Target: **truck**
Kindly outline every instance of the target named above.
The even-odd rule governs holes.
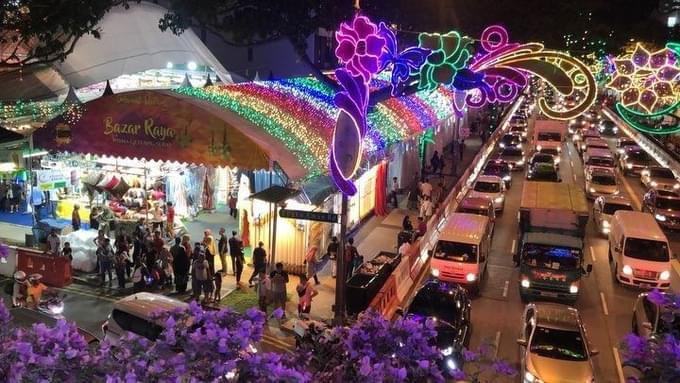
[[[522,301],[540,298],[554,299],[571,303],[575,302],[578,296],[581,278],[592,271],[592,264],[585,266],[584,255],[584,241],[586,225],[589,218],[589,211],[584,191],[576,185],[564,183],[540,182],[526,181],[523,187],[519,213],[518,246],[513,256],[514,265],[519,268],[519,288]]]
[[[550,149],[555,148],[559,152],[561,149],[562,142],[566,139],[567,127],[567,123],[564,121],[540,119],[535,121],[534,130],[534,147],[536,151],[541,151],[541,149]]]

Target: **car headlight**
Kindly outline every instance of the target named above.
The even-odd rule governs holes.
[[[659,214],[655,214],[655,218],[660,221],[663,222],[667,220],[666,216]]]
[[[453,347],[449,346],[449,347],[442,349],[440,349],[441,354],[444,356],[450,356],[453,352]]]
[[[677,190],[678,189],[680,189],[680,184],[676,183],[677,184],[674,184],[673,188]]]
[[[656,187],[658,185],[656,181],[651,181],[650,184],[652,187]]]
[[[494,199],[494,202],[499,204],[503,202],[504,198],[501,196],[502,197],[498,197]]]
[[[664,270],[666,271],[661,272],[659,278],[662,280],[669,280],[670,276],[670,272],[668,270]]]
[[[438,269],[434,268],[432,268],[431,272],[432,276],[437,277],[439,277],[440,273],[440,271]]]
[[[507,175],[502,178],[504,181],[509,181],[511,180],[511,176],[509,175]]]
[[[526,373],[525,371],[524,382],[527,383],[543,383],[543,381],[539,379],[531,373],[527,371]]]
[[[618,127],[614,127],[613,130],[614,133],[617,133],[618,131]]]
[[[505,143],[501,143],[503,142],[499,143],[499,147],[501,148],[505,148]]]
[[[561,160],[559,159],[561,158],[555,158],[554,162],[555,162],[556,165],[559,164]]]
[[[542,147],[541,145],[537,145],[536,147],[537,151],[539,151],[543,148]]]
[[[525,288],[529,288],[530,287],[530,283],[529,279],[525,278],[523,278],[520,283],[521,287]]]
[[[628,265],[624,265],[622,269],[623,274],[628,275],[632,275],[633,273],[632,267]]]
[[[577,294],[579,290],[579,289],[578,285],[574,283],[570,285],[569,292],[572,294]]]
[[[610,226],[610,225],[609,221],[605,220],[602,221],[602,226],[606,228],[609,228]]]
[[[466,280],[469,282],[473,282],[477,279],[477,275],[474,273],[468,273],[466,276]]]
[[[527,132],[522,132],[522,137],[527,137]]]
[[[590,193],[595,193],[596,191],[594,188],[590,187],[589,190]]]
[[[521,143],[517,144],[516,147],[517,149],[521,149],[522,147]]]
[[[516,162],[516,165],[520,165],[519,166],[523,165],[525,161],[524,160],[520,160]],[[680,185],[678,185],[679,186],[680,188]]]
[[[626,163],[626,168],[631,169],[633,168],[633,164],[631,163]]]
[[[455,361],[451,358],[447,358],[446,363],[447,368],[451,370],[457,370],[458,368]]]

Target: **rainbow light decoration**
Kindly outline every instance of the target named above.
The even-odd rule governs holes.
[[[614,60],[615,69],[612,80],[606,86],[618,92],[621,100],[615,106],[618,113],[628,124],[641,131],[652,134],[668,134],[680,132],[679,118],[674,114],[680,106],[680,63],[678,59],[680,52],[678,43],[668,43],[665,48],[651,52],[642,45],[638,43],[632,53],[618,58]]]

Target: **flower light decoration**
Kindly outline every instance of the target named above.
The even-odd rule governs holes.
[[[330,174],[336,185],[345,195],[352,196],[357,190],[352,180],[361,162],[363,140],[367,133],[367,113],[371,80],[382,71],[391,69],[390,82],[392,96],[398,96],[406,84],[418,83],[417,89],[431,92],[442,86],[468,92],[464,102],[471,107],[480,107],[489,102],[511,102],[527,84],[529,75],[539,76],[564,96],[577,96],[579,102],[567,109],[553,110],[544,99],[539,99],[539,106],[543,114],[550,118],[565,120],[575,117],[589,108],[595,100],[597,89],[595,79],[585,64],[563,52],[547,50],[540,43],[508,43],[508,32],[502,26],[491,26],[482,33],[480,51],[473,57],[471,47],[473,40],[454,31],[443,34],[433,33],[420,33],[418,39],[418,46],[399,51],[395,34],[384,22],[377,25],[365,16],[356,15],[351,23],[342,23],[336,37],[338,44],[336,55],[343,66],[335,71],[340,87],[334,100],[340,110],[333,133],[329,161]],[[455,105],[453,109],[459,112],[463,106]]]
[[[641,131],[653,134],[668,134],[680,131],[680,124],[675,113],[680,106],[680,63],[678,59],[680,52],[680,46],[676,43],[669,43],[666,47],[652,53],[639,43],[632,53],[618,58],[614,60],[615,69],[612,80],[606,86],[618,92],[620,96],[620,100],[615,106],[618,113],[628,124]]]

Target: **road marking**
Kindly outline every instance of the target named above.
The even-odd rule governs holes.
[[[593,263],[597,262],[596,261],[595,253],[593,247],[591,246],[589,246],[590,253]]]
[[[572,174],[574,182],[577,182],[577,178],[575,173]]]
[[[513,239],[510,251],[513,256],[515,254],[516,240],[517,239]]]
[[[504,298],[507,297],[509,285],[509,281],[507,279],[504,284],[504,286],[502,295]]]
[[[573,170],[574,167],[573,161],[571,161],[570,159],[570,165]]]
[[[608,310],[607,305],[604,294],[603,292],[600,292],[601,301],[603,309],[604,315],[608,316]]]
[[[497,331],[496,333],[495,340],[494,345],[495,343],[494,358],[494,359],[497,358],[498,353],[500,346],[501,335],[501,331]]]
[[[636,210],[641,210],[641,202],[638,196],[633,190],[625,175],[621,175],[623,181],[624,187],[625,187],[627,191],[629,196],[636,208]]]
[[[624,374],[622,368],[621,359],[617,347],[613,347],[612,350],[613,350],[613,354],[615,361],[617,372],[619,379],[619,383],[624,383],[625,379]]]

